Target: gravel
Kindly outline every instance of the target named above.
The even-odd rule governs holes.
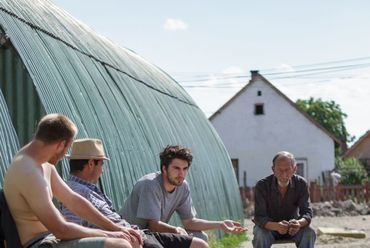
[[[311,225],[316,231],[318,227],[331,227],[342,228],[350,230],[360,230],[365,232],[367,236],[365,239],[346,238],[342,237],[337,237],[329,235],[322,235],[318,236],[316,242],[315,247],[320,248],[370,248],[370,215],[358,215],[356,216],[334,216],[336,217],[324,216],[314,217],[312,221]],[[248,234],[250,238],[250,241],[244,242],[240,248],[251,248],[253,247],[251,243],[252,236],[253,226],[251,219],[246,219],[245,223],[249,230]],[[280,244],[278,245],[273,245],[273,247],[280,248],[291,248],[295,247],[295,244]]]

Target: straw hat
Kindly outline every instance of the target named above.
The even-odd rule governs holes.
[[[110,159],[105,156],[103,145],[101,140],[97,139],[85,138],[87,139],[78,139],[73,142],[72,146],[72,150],[71,154],[67,155],[66,155],[70,160],[77,159],[91,159],[104,160],[108,160]]]

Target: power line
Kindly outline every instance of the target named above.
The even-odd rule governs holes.
[[[349,70],[359,69],[363,68],[370,67],[370,63],[360,63],[358,64],[352,64],[332,66],[303,69],[294,71],[273,72],[268,73],[272,69],[262,70],[261,71],[267,72],[267,73],[261,73],[265,76],[288,75],[291,74],[297,74],[294,76],[290,76],[285,78],[289,78],[310,75],[315,75],[326,74],[334,72]],[[249,78],[251,75],[237,75],[241,73],[229,75],[222,74],[215,74],[204,76],[206,75],[194,75],[192,79],[183,80],[179,80],[180,83],[196,82],[215,81],[229,79],[242,79]],[[345,60],[333,61],[314,64],[293,66],[292,68],[299,68],[310,67],[319,65],[323,65],[336,64],[340,63],[353,61],[366,60],[370,59],[370,57],[363,57],[361,58],[349,59]],[[307,74],[306,72],[316,72]],[[280,79],[285,77],[279,77]],[[217,77],[216,75],[221,75]]]
[[[343,71],[360,69],[370,67],[370,63],[364,63],[360,64],[355,64],[336,66],[324,67],[305,69],[294,71],[275,72],[269,73],[261,73],[265,76],[276,76],[283,75],[283,76],[274,78],[276,79],[291,78],[295,78],[310,75],[319,75],[326,74]],[[206,78],[195,79],[191,79],[184,81],[179,80],[180,83],[199,82],[214,81],[230,79],[243,79],[251,77],[248,75],[232,76],[226,75],[217,77],[209,76]],[[290,76],[284,76],[285,75],[292,75]]]

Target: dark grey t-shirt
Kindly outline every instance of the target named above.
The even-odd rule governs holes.
[[[161,172],[148,174],[138,180],[129,196],[126,200],[121,210],[119,211],[122,217],[131,224],[137,225],[141,228],[147,228],[148,224],[148,220],[159,220],[167,223],[170,219],[173,213],[177,212],[181,219],[190,219],[195,217],[196,213],[191,200],[189,187],[186,180],[171,193],[166,192],[163,186]]]

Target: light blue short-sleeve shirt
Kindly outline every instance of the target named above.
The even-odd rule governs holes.
[[[147,228],[148,224],[148,220],[159,220],[166,223],[169,221],[174,212],[175,212],[179,215],[180,219],[190,219],[195,217],[196,213],[191,200],[189,186],[185,179],[181,186],[177,186],[173,192],[169,193],[163,188],[162,176],[160,172],[148,174],[138,180],[129,196],[126,200],[121,210],[119,211],[122,217],[130,223],[137,225],[141,228]]]

